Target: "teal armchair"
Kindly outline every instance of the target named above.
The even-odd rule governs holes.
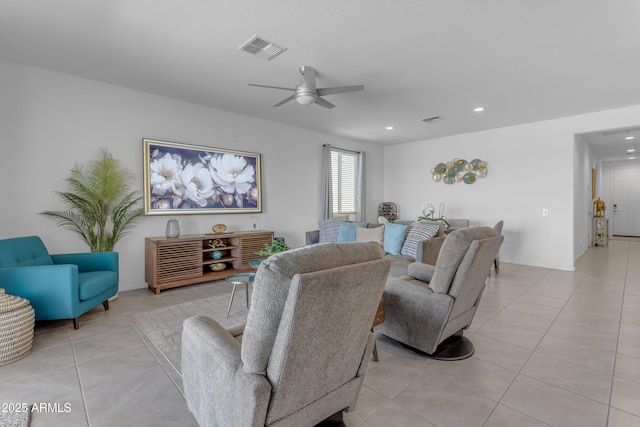
[[[36,236],[30,236],[0,240],[0,288],[4,288],[7,294],[18,296],[29,300],[35,312],[35,320],[73,319],[75,329],[79,329],[79,317],[102,302],[105,310],[109,309],[108,299],[117,294],[119,281],[118,252],[92,252],[73,254],[49,254],[42,240]]]

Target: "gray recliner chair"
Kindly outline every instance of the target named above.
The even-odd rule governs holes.
[[[201,316],[185,320],[182,339],[182,363],[184,392],[188,407],[201,426],[313,426],[329,418],[341,423],[342,411],[353,409],[361,387],[374,342],[371,328],[390,266],[380,243],[329,243],[303,247],[273,255],[261,263],[254,280],[251,304],[241,342],[212,319]]]
[[[419,263],[409,264],[408,275],[398,278],[389,277],[384,290],[385,306],[385,321],[374,329],[425,356],[446,360],[458,360],[471,356],[474,351],[472,343],[463,336],[463,330],[469,327],[473,318],[485,285],[486,280],[504,237],[489,227],[473,227],[454,231],[446,237],[433,239],[433,244],[439,248],[437,260],[434,265]]]

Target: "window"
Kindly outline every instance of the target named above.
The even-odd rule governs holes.
[[[364,186],[363,178],[365,169],[365,152],[358,152],[335,148],[328,144],[323,145],[322,162],[320,219],[329,219],[335,216],[347,216],[351,219],[363,223],[365,216],[365,209]]]
[[[359,153],[352,152],[331,148],[331,172],[332,186],[333,214],[347,214],[351,215],[356,213],[356,192],[358,175]]]

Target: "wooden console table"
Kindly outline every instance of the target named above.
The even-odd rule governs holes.
[[[193,284],[222,279],[231,274],[256,271],[247,264],[250,260],[262,258],[255,253],[265,246],[272,243],[274,236],[273,231],[245,231],[217,234],[189,235],[176,238],[156,237],[149,237],[145,239],[145,280],[151,290],[158,294],[161,290]],[[226,268],[221,271],[212,271],[210,266],[217,263],[226,263]],[[212,256],[215,251],[222,252],[215,255],[221,255],[218,259]]]

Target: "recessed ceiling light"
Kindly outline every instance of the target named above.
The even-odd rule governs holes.
[[[627,151],[626,149],[627,153],[632,153],[636,151],[635,149],[627,149]]]
[[[633,157],[628,157],[629,160],[633,160],[636,158],[632,156]]]
[[[394,128],[394,126],[386,126],[386,128],[384,129],[389,130],[393,130]]]
[[[635,138],[634,136],[629,136],[625,137],[625,140],[631,140]]]
[[[473,109],[475,110],[472,111],[477,112],[482,112],[486,109],[484,107],[480,106]]]

